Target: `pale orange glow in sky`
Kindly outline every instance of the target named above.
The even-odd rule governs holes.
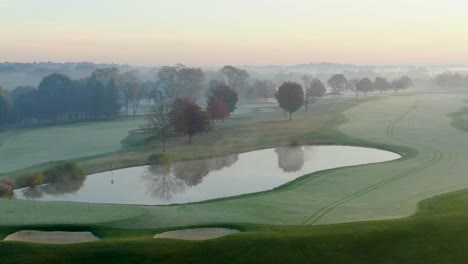
[[[314,1],[300,0],[249,0],[226,1],[216,0],[141,0],[137,1],[123,0],[78,1],[52,0],[0,0],[0,61],[21,62],[44,61],[85,61],[132,64],[137,65],[157,65],[181,63],[192,65],[261,64],[291,64],[326,61],[331,62],[365,64],[458,63],[468,63],[468,0],[392,0],[318,0]]]

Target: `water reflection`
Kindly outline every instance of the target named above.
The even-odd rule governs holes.
[[[232,196],[269,190],[291,181],[303,175],[318,171],[347,166],[372,163],[397,159],[399,155],[381,150],[344,146],[315,146],[311,147],[291,147],[259,150],[230,156],[193,161],[184,161],[158,165],[134,167],[89,175],[84,182],[38,186],[36,190],[18,189],[14,191],[17,199],[34,199],[44,201],[69,201],[99,203],[157,205],[180,204]]]
[[[67,194],[73,194],[82,188],[85,180],[68,181],[48,184],[40,186],[26,188],[22,190],[23,196],[28,199],[37,199],[41,198],[45,194],[55,196],[61,196]]]
[[[42,191],[38,188],[36,187],[29,187],[31,188],[26,188],[22,190],[22,192],[23,196],[27,199],[38,199],[42,197],[43,195]]]
[[[83,186],[84,180],[85,179],[81,180],[75,180],[63,182],[60,182],[49,184],[42,186],[41,190],[45,193],[51,195],[58,196],[66,194],[71,194],[75,193]]]
[[[299,146],[292,146],[288,147],[284,147],[276,148],[275,151],[278,157],[278,167],[284,171],[285,172],[295,172],[301,170],[304,164],[304,152],[303,147]]]
[[[186,161],[173,163],[167,162],[166,164],[158,165],[149,165],[141,179],[146,182],[147,189],[147,193],[153,197],[168,200],[172,199],[176,194],[184,191],[188,188],[200,184],[205,176],[209,175],[212,171],[218,171],[231,166],[238,161],[238,154],[221,157],[218,157],[201,160]]]
[[[153,197],[158,198],[165,200],[170,200],[176,194],[181,192],[185,190],[186,186],[184,182],[176,177],[172,172],[172,164],[168,163],[161,165],[150,165],[146,170],[144,175],[142,175],[142,180],[146,182],[147,186],[147,193]]]

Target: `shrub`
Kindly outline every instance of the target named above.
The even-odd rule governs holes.
[[[38,185],[40,185],[44,183],[44,177],[42,173],[38,172],[33,172],[24,175],[20,177],[21,186],[26,186],[32,188]]]
[[[167,153],[155,153],[157,154],[152,154],[148,159],[148,160],[151,165],[155,165],[170,164],[172,160],[172,158],[171,154]]]
[[[86,176],[83,171],[76,163],[72,162],[65,162],[67,163],[58,164],[51,168],[44,171],[44,175],[46,182],[51,183],[60,183],[74,181],[84,180]]]
[[[13,179],[7,178],[4,178],[0,179],[0,197],[4,197],[6,196],[10,197],[13,196],[13,190],[15,187],[15,183]]]

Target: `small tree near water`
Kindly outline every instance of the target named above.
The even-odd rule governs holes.
[[[189,98],[179,98],[174,101],[172,110],[170,115],[172,124],[175,128],[175,132],[184,135],[188,136],[189,143],[192,143],[192,138],[193,136],[204,132],[208,130],[210,126],[209,118],[207,113],[201,109],[201,108],[196,102]]]
[[[160,99],[155,102],[151,109],[149,113],[146,117],[146,124],[142,125],[141,128],[143,133],[150,136],[144,141],[149,142],[156,140],[161,140],[163,145],[163,152],[167,151],[166,150],[166,143],[168,139],[174,135],[175,130],[171,119],[172,105],[172,101],[167,99]]]

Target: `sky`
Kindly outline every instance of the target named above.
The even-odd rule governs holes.
[[[199,66],[296,64],[314,62],[328,62],[362,64],[423,64],[468,63],[468,0],[268,0],[46,0],[0,0],[0,62],[69,61],[87,61],[99,63],[113,63],[137,65],[169,65],[180,63]]]

